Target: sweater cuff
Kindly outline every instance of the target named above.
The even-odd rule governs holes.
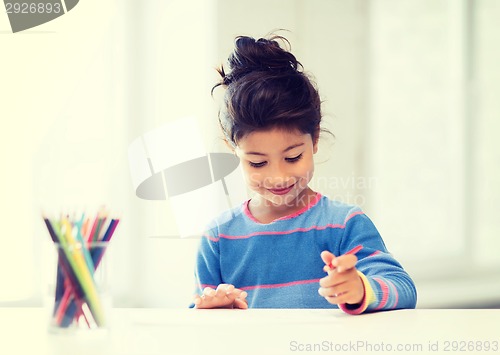
[[[372,287],[371,287],[370,283],[364,274],[358,270],[358,274],[362,281],[364,289],[364,295],[363,299],[361,303],[352,305],[348,304],[339,304],[339,308],[345,312],[345,313],[353,315],[357,315],[363,313],[367,309],[369,305],[376,300],[375,294]]]

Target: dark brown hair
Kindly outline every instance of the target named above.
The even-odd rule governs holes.
[[[226,73],[223,66],[218,69],[221,79],[212,89],[212,93],[217,87],[221,86],[225,88],[224,105],[219,114],[219,120],[226,142],[234,148],[237,144],[239,139],[254,131],[278,128],[292,131],[297,130],[305,134],[310,134],[315,143],[319,137],[321,117],[321,101],[317,90],[313,82],[303,71],[302,65],[289,50],[280,46],[278,40],[290,48],[288,40],[280,36],[275,35],[257,40],[251,37],[240,36],[235,39],[235,48],[228,58],[229,72]]]

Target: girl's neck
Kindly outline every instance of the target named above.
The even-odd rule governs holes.
[[[308,187],[306,187],[295,200],[290,203],[279,205],[274,204],[270,201],[263,198],[259,195],[255,196],[249,201],[248,206],[250,212],[255,219],[261,223],[266,224],[270,223],[278,219],[294,214],[307,206],[317,197],[317,193]]]

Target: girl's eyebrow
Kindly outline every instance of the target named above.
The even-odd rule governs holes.
[[[283,150],[283,153],[285,153],[293,149],[304,145],[304,143],[299,143],[290,146]],[[254,155],[263,156],[267,156],[267,154],[255,151],[251,151],[249,152],[245,152],[246,155]]]

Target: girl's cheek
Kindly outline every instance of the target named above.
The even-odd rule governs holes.
[[[254,177],[251,181],[252,182],[250,182],[252,186],[256,187],[260,187],[262,184],[260,180],[261,179],[258,179]]]
[[[261,180],[261,175],[254,172],[251,172],[247,171],[246,174],[246,179],[249,185],[252,186],[256,186],[254,187],[260,186]]]

